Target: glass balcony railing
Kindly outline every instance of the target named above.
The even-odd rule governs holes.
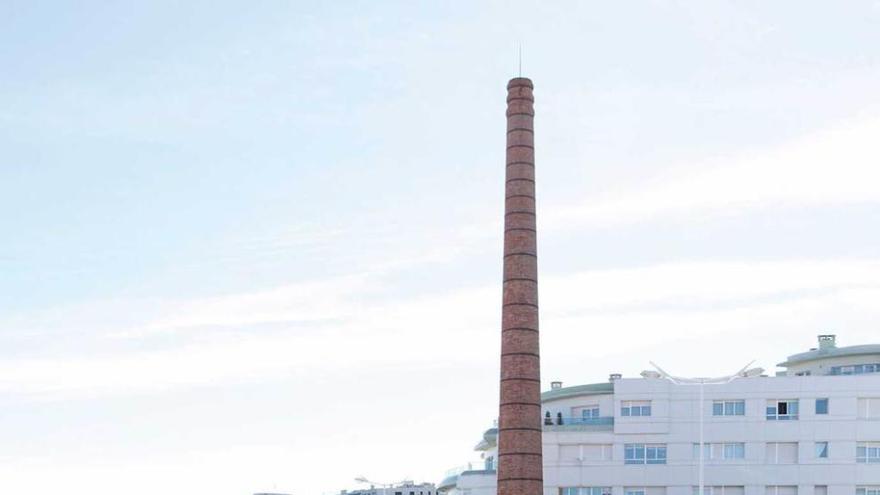
[[[445,474],[446,477],[452,476],[456,476],[469,471],[491,471],[495,470],[495,466],[494,461],[479,460],[447,470]]]
[[[555,416],[557,417],[544,418],[544,427],[555,426],[581,426],[588,427],[592,426],[599,427],[611,427],[614,423],[614,417],[565,417]]]

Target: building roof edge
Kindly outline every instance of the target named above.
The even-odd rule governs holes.
[[[865,345],[861,345],[823,349],[817,349],[789,356],[786,361],[776,364],[780,367],[788,367],[795,364],[799,364],[812,361],[850,356],[876,354],[880,354],[880,344],[869,344]]]
[[[543,392],[541,395],[542,402],[583,395],[597,395],[613,393],[615,385],[611,382],[602,382],[599,383],[580,385],[555,389]]]

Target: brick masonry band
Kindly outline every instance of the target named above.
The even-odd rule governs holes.
[[[542,434],[538,316],[537,260],[534,169],[534,134],[533,129],[534,109],[533,84],[528,78],[514,78],[508,83],[504,235],[502,310],[502,324],[497,485],[497,495],[543,495]]]

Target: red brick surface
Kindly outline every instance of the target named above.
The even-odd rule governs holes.
[[[523,278],[527,278],[537,280],[537,257],[528,255],[510,255],[504,258],[504,273],[506,278],[508,273],[515,274]],[[534,246],[530,247],[522,246],[522,251],[516,252],[528,252],[531,248],[531,254],[536,254],[534,251]],[[514,234],[520,234],[526,231],[510,231],[505,236],[506,238],[514,236]]]
[[[498,495],[539,495],[543,492],[541,447],[540,364],[539,355],[537,262],[534,167],[533,98],[531,81],[525,78],[514,78],[508,85],[505,214],[501,372],[499,422]]]
[[[533,148],[518,146],[507,148],[507,163],[521,162],[534,163],[534,152]]]
[[[502,310],[502,330],[510,328],[526,328],[538,330],[538,311],[536,307],[530,306],[504,306]]]
[[[537,306],[538,302],[537,283],[532,281],[515,279],[504,282],[503,287],[503,292],[504,300],[516,301],[520,303],[525,303],[532,304]]]
[[[535,233],[528,230],[510,230],[505,233],[504,238],[507,254],[515,253],[536,255],[535,246]],[[505,278],[508,278],[507,274],[510,270],[514,270],[520,278],[527,278],[536,280],[536,273],[531,273],[530,276],[522,277],[520,271],[529,268],[505,263]],[[534,266],[535,257],[531,255],[532,265]]]
[[[524,380],[507,380],[505,383],[505,397],[512,403],[519,403],[531,401],[534,394],[540,392],[540,384],[536,382]]]
[[[536,474],[540,475],[541,470],[538,466],[532,467],[534,454],[540,454],[541,431],[537,430],[525,430],[518,431],[521,442],[517,444],[508,443],[507,450],[499,450],[499,457],[511,456],[509,463],[517,468],[529,473],[526,477],[532,477]],[[539,447],[537,451],[533,449],[536,442]],[[533,454],[531,455],[517,456],[514,454]]]
[[[504,379],[518,378],[535,379],[536,377],[535,371],[538,367],[539,361],[536,356],[528,354],[502,354],[501,359],[501,378]]]
[[[513,229],[517,228],[534,230],[536,226],[536,221],[535,214],[531,212],[510,211],[505,216],[505,229]]]
[[[508,125],[507,130],[509,132],[515,129],[533,129],[532,125],[533,121],[533,115],[508,115]]]
[[[529,130],[519,129],[515,129],[508,132],[507,146],[517,145],[525,145],[531,147],[534,145],[533,132]]]
[[[509,352],[530,352],[538,346],[538,333],[530,330],[516,329],[510,329],[502,332],[502,347]]]
[[[502,382],[501,389],[509,401],[500,407],[505,408],[517,414],[522,409],[527,411],[531,414],[532,409],[541,407],[522,400],[528,393],[534,393],[536,387],[540,388],[537,383],[526,379],[507,379]],[[523,429],[531,429],[540,427],[540,424],[529,418],[523,418],[522,422],[509,424],[506,428]],[[512,437],[507,440],[511,440]]]
[[[506,198],[505,201],[506,207],[506,211],[510,212],[519,211],[525,211],[534,213],[535,209],[535,197],[519,195]]]
[[[499,427],[505,430],[502,435],[500,431],[498,436],[502,437],[499,441],[499,448],[515,437],[517,432],[507,430],[511,428],[540,428],[542,425],[540,418],[541,406],[537,404],[530,404],[511,403],[500,406],[500,414],[509,416],[507,424],[502,427],[499,422]],[[522,382],[511,381],[503,382],[502,390],[508,390],[519,387]]]
[[[521,163],[512,163],[507,166],[507,179],[512,179],[516,178],[521,179],[529,179],[534,180],[534,167],[530,162],[529,164]]]
[[[498,481],[498,495],[542,495],[543,491],[543,484],[541,480],[506,480],[506,478],[502,478],[502,472],[499,468]]]
[[[505,193],[506,197],[525,195],[533,195],[534,191],[534,184],[529,180],[511,180],[506,183]],[[531,177],[527,178],[531,180]]]

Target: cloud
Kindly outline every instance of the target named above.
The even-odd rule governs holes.
[[[800,294],[850,288],[880,287],[880,260],[811,260],[807,259],[764,262],[693,262],[671,263],[636,268],[594,270],[555,277],[542,282],[543,309],[550,314],[564,314],[595,311],[628,311],[641,308],[660,309],[666,304],[673,309],[710,309],[713,305],[737,303],[747,305],[777,297],[796,296]]]
[[[168,313],[139,325],[141,331],[125,335],[148,344],[157,332],[200,332],[200,339],[168,349],[137,350],[88,356],[56,356],[0,360],[0,389],[5,393],[58,397],[153,392],[188,386],[257,381],[324,370],[361,369],[365,366],[461,365],[471,368],[493,368],[499,318],[500,288],[494,285],[465,288],[415,297],[371,298],[369,288],[383,284],[381,276],[373,275],[214,298],[203,298],[169,307]],[[880,289],[880,260],[795,260],[759,263],[727,262],[686,262],[637,268],[587,271],[542,279],[543,322],[551,362],[583,357],[597,352],[591,343],[601,339],[603,352],[611,348],[630,349],[649,344],[662,345],[672,339],[697,342],[709,333],[726,331],[757,335],[776,330],[782,317],[789,319],[784,328],[813,328],[808,307],[835,308],[840,321],[856,321],[854,333],[878,313],[871,299]],[[318,328],[303,329],[304,320],[330,318]],[[260,333],[260,325],[281,322],[280,329]],[[217,326],[239,330],[231,333],[211,333]],[[784,356],[770,355],[770,361]]]
[[[253,444],[228,446],[223,449],[215,450],[193,447],[166,452],[146,462],[128,457],[103,459],[101,463],[79,458],[63,462],[49,451],[39,457],[10,459],[0,466],[0,474],[4,480],[3,486],[7,490],[28,493],[52,493],[69,490],[73,487],[90,487],[92,491],[111,493],[125,487],[126,493],[147,494],[171,490],[181,493],[201,493],[208,487],[218,490],[228,490],[232,493],[253,493],[256,489],[254,483],[268,491],[279,491],[275,484],[294,483],[289,474],[291,463],[308,464],[307,454],[291,446]],[[217,476],[218,472],[229,473],[223,476]]]
[[[137,327],[120,332],[118,336],[135,336],[158,332],[173,332],[191,328],[218,327],[240,327],[278,322],[294,322],[301,323],[318,322],[348,318],[360,306],[352,302],[354,295],[364,296],[372,289],[367,284],[367,275],[360,274],[286,285],[254,292],[199,298],[177,303],[166,303],[162,315]]]
[[[542,213],[541,227],[557,230],[580,228],[587,226],[607,226],[639,222],[670,216],[689,218],[741,213],[745,211],[771,207],[791,208],[804,206],[863,203],[880,203],[880,165],[878,161],[880,150],[876,136],[880,134],[880,117],[861,117],[835,128],[818,131],[768,150],[763,149],[701,164],[699,168],[681,167],[633,189],[611,192],[570,205],[552,205]]]

